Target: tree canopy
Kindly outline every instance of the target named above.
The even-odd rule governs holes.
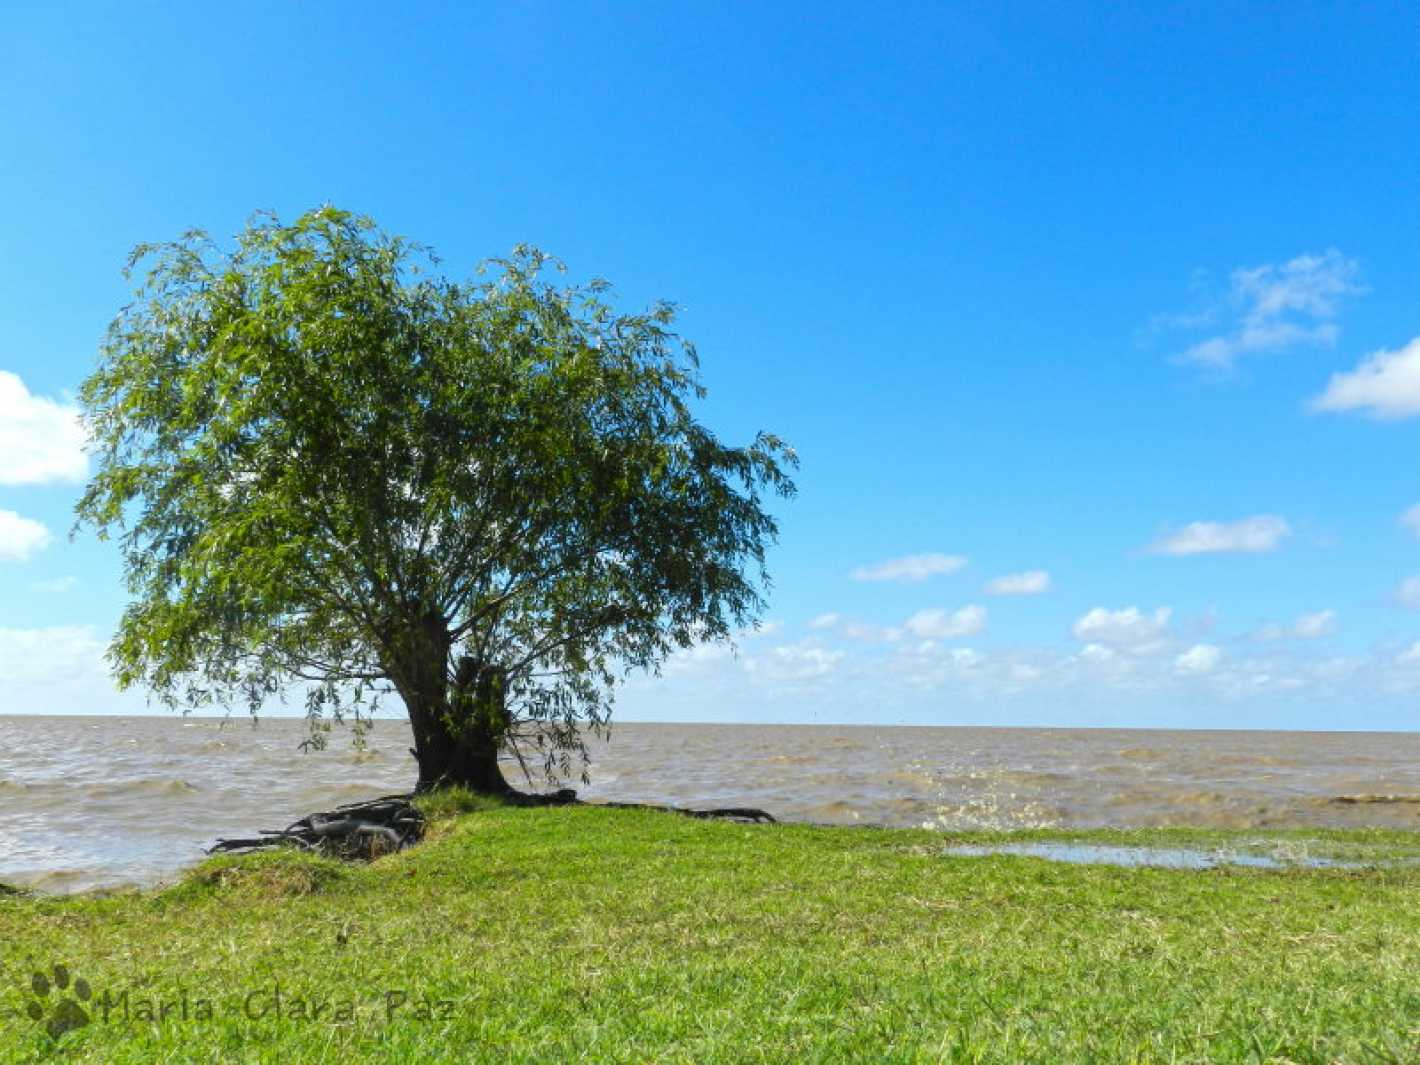
[[[694,347],[674,332],[675,308],[662,302],[639,314],[614,309],[606,282],[558,286],[544,279],[558,262],[528,246],[484,265],[471,281],[447,280],[428,250],[351,213],[324,206],[290,223],[258,215],[227,251],[200,232],[134,249],[128,276],[141,278],[133,300],[114,320],[80,396],[98,467],[78,506],[79,523],[119,537],[130,598],[109,652],[120,686],[142,685],[173,707],[261,707],[301,687],[313,720],[365,715],[385,693],[397,693],[409,712],[423,789],[449,783],[499,791],[498,753],[537,751],[546,767],[567,771],[584,729],[607,723],[616,682],[631,670],[654,670],[677,647],[730,638],[763,610],[765,548],[778,533],[765,496],[792,496],[793,451],[767,432],[741,448],[725,445],[692,414],[702,392]]]

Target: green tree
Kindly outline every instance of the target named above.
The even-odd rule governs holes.
[[[693,346],[673,332],[674,309],[663,302],[638,315],[608,305],[606,282],[557,287],[542,278],[555,261],[528,247],[486,265],[470,283],[444,279],[427,249],[378,230],[370,220],[325,206],[288,225],[260,214],[225,252],[200,232],[134,249],[127,276],[142,276],[134,301],[115,318],[81,397],[98,467],[78,506],[79,523],[119,537],[131,599],[108,653],[120,686],[143,685],[174,708],[245,705],[252,711],[302,684],[312,722],[366,717],[383,694],[398,693],[412,724],[421,790],[457,783],[486,793],[507,790],[499,753],[534,753],[551,769],[567,773],[588,729],[606,725],[616,682],[632,670],[655,670],[670,652],[703,640],[728,640],[763,609],[764,550],[778,532],[764,495],[792,496],[793,451],[767,433],[745,447],[727,447],[693,417],[690,405],[702,394]]]

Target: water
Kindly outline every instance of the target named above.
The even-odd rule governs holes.
[[[591,787],[573,781],[585,798],[683,805],[758,805],[784,820],[966,829],[1191,825],[1240,828],[1380,826],[1420,829],[1420,733],[1203,732],[1199,731],[619,724],[609,744],[594,744]],[[409,790],[415,776],[407,724],[392,720],[378,723],[363,754],[337,732],[327,752],[301,753],[307,726],[299,720],[227,721],[173,717],[0,717],[0,881],[55,891],[155,882],[196,861],[216,838],[284,826],[307,813],[361,798]]]
[[[1266,869],[1307,868],[1362,868],[1374,865],[1412,865],[1417,860],[1408,858],[1377,862],[1352,861],[1274,847],[1270,853],[1256,853],[1248,851],[1122,846],[1065,841],[1040,841],[1015,843],[950,845],[942,853],[955,857],[984,857],[1003,855],[1033,857],[1072,864],[1107,865],[1133,868],[1206,869],[1229,865]]]

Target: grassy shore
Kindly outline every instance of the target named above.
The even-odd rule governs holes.
[[[1100,1062],[1420,1062],[1420,866],[1375,864],[1372,868],[1186,871],[1069,865],[1022,857],[944,857],[940,832],[709,823],[653,812],[585,808],[513,809],[446,802],[426,844],[362,868],[286,853],[210,860],[166,890],[69,899],[0,895],[0,1062],[806,1062],[823,1061]],[[1176,846],[1275,846],[1374,861],[1420,853],[1420,835],[1395,832],[1245,832],[1068,833],[1069,838]],[[88,1024],[53,1038],[25,1012],[35,1002],[52,1018],[58,1002],[87,994]],[[68,988],[54,988],[53,964],[68,965]],[[50,974],[46,995],[30,987],[33,971]]]

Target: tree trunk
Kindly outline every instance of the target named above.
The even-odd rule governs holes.
[[[503,776],[499,764],[500,739],[489,730],[472,723],[450,723],[444,713],[416,713],[412,707],[410,715],[415,737],[415,754],[418,762],[419,776],[416,791],[424,793],[441,788],[459,786],[481,794],[505,794],[512,790]]]
[[[451,679],[448,670],[452,642],[444,618],[431,612],[404,631],[389,672],[406,705],[415,743],[413,751],[419,766],[418,793],[459,786],[481,794],[505,794],[513,790],[502,775],[498,757],[511,723],[506,704],[506,676],[499,667],[466,655],[460,658]]]
[[[505,794],[512,790],[500,771],[499,755],[509,723],[503,677],[500,670],[466,657],[462,659],[452,685],[431,676],[423,692],[405,698],[415,739],[414,751],[419,767],[417,790],[422,793],[445,787],[460,786],[481,794]]]

